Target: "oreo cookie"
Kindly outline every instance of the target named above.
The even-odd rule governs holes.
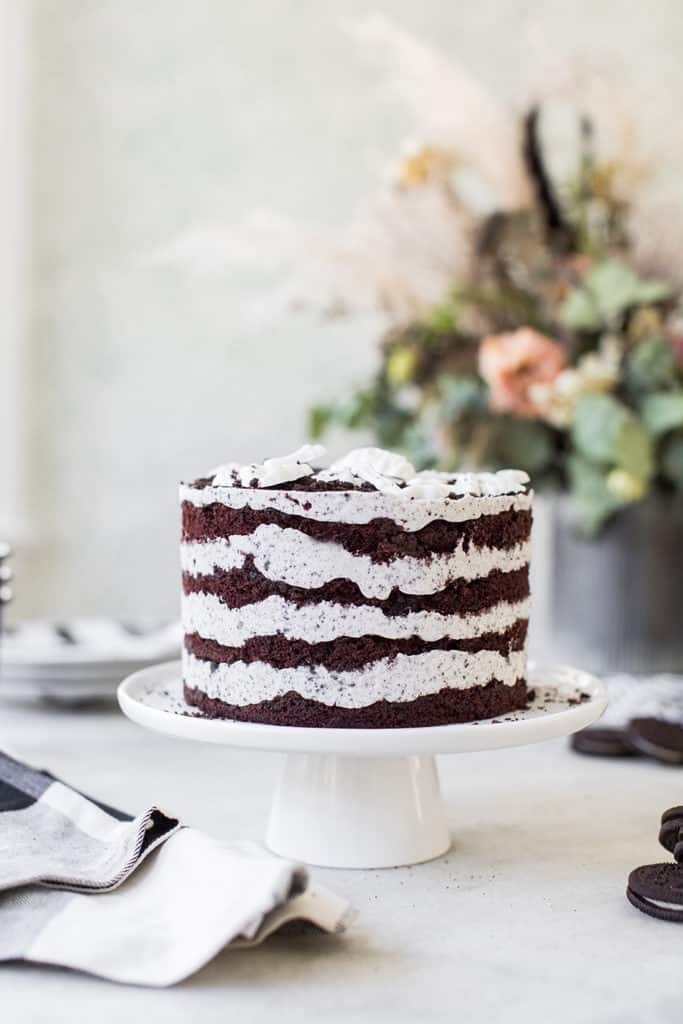
[[[636,750],[645,755],[661,762],[673,765],[683,765],[683,725],[673,721],[655,718],[645,717],[631,720],[626,731],[627,742],[633,746]]]
[[[629,876],[626,894],[630,903],[640,911],[656,919],[683,923],[683,867],[675,863],[667,863],[643,866],[635,869]]]
[[[683,805],[668,809],[662,816],[659,837],[660,844],[672,854],[677,862],[683,863]]]
[[[633,757],[638,753],[628,742],[626,734],[622,729],[598,726],[591,726],[572,735],[570,743],[573,750],[579,753],[593,756],[610,757]]]
[[[614,676],[605,680],[609,697],[608,707],[600,722],[575,735],[571,740],[573,749],[582,753],[624,758],[637,753],[670,764],[683,765],[683,681],[680,676],[662,674],[647,679],[625,676]]]

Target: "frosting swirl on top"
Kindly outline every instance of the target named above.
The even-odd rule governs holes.
[[[215,469],[212,483],[216,486],[234,486],[237,479],[242,487],[256,486],[261,487],[268,487],[297,480],[313,473],[312,463],[320,460],[327,452],[322,445],[307,444],[287,455],[266,459],[263,463],[242,465],[234,463],[228,463]]]
[[[512,469],[490,472],[449,473],[430,470],[418,471],[404,456],[374,447],[355,448],[324,471],[314,471],[312,464],[320,461],[326,453],[324,446],[306,444],[288,455],[267,459],[259,464],[228,463],[213,470],[213,486],[268,488],[292,482],[310,476],[321,482],[369,484],[379,492],[410,498],[433,500],[456,496],[494,496],[524,492],[530,479],[525,472]]]
[[[348,479],[348,473],[353,477],[362,479],[384,492],[400,493],[398,480],[406,483],[416,476],[416,469],[405,457],[376,447],[365,447],[351,450],[347,455],[333,463],[328,471],[332,478]]]

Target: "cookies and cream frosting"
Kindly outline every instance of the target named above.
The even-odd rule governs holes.
[[[529,482],[528,474],[518,470],[502,470],[495,473],[484,472],[448,473],[429,470],[418,471],[404,456],[374,447],[356,448],[324,470],[316,472],[313,467],[325,457],[326,452],[324,446],[307,444],[288,455],[267,459],[258,464],[227,463],[213,470],[211,485],[264,489],[294,482],[310,476],[320,483],[370,484],[378,492],[399,495],[404,498],[435,499],[458,495],[494,496],[524,492]]]

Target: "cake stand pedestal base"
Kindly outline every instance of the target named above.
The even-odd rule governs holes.
[[[422,862],[443,854],[451,844],[433,756],[499,749],[565,736],[592,723],[607,705],[604,684],[586,673],[565,667],[530,670],[529,683],[535,693],[527,708],[492,720],[442,726],[386,729],[330,729],[257,724],[207,718],[189,709],[183,698],[181,664],[171,663],[136,673],[122,683],[117,694],[124,713],[144,727],[176,737],[246,749],[283,752],[286,756],[283,772],[274,797],[266,841],[275,853],[316,866],[348,868],[383,868]]]
[[[448,850],[451,842],[434,758],[430,756],[382,757],[349,757],[321,754],[288,754],[286,758],[271,810],[266,842],[270,849],[281,856],[315,865],[342,868],[382,868],[423,862],[439,856]]]

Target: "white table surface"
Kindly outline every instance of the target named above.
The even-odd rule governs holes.
[[[659,813],[670,805],[683,802],[683,771],[640,761],[618,762],[571,755],[563,739],[528,748],[440,758],[441,779],[455,837],[454,849],[442,859],[423,866],[381,871],[314,871],[319,879],[352,899],[360,915],[345,937],[275,936],[257,951],[225,952],[193,978],[173,989],[160,991],[120,986],[58,969],[19,964],[0,966],[1,1020],[8,1024],[74,1022],[239,1021],[450,1022],[586,1024],[680,1024],[683,1011],[683,927],[650,919],[631,908],[623,895],[628,872],[635,866],[668,858],[657,842]],[[196,826],[223,837],[261,837],[280,756],[237,751],[171,739],[142,730],[114,710],[73,712],[0,705],[0,745],[108,802],[135,812],[155,802]]]

